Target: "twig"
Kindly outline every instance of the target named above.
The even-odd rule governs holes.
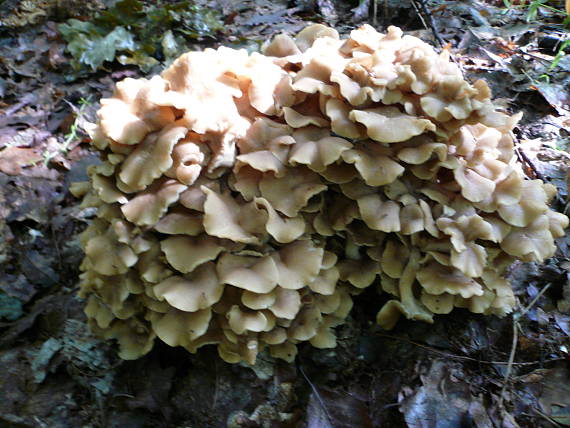
[[[506,389],[509,382],[513,364],[516,352],[518,341],[518,332],[519,324],[517,319],[513,315],[513,335],[512,344],[507,367],[504,378],[503,385],[499,399],[498,404],[499,408],[503,408],[504,397],[506,393]]]
[[[534,164],[531,160],[526,154],[525,152],[518,147],[517,148],[516,146],[515,151],[520,162],[527,165],[532,171],[535,176],[539,179],[543,181],[546,181],[545,177],[540,173]]]
[[[429,30],[429,28],[422,14],[419,9],[417,4],[415,0],[412,0],[411,3],[422,24],[426,30]]]
[[[465,361],[475,362],[479,364],[492,365],[508,365],[509,361],[496,361],[482,360],[471,357],[452,354],[431,347],[420,343],[403,338],[384,334],[378,334],[379,337],[383,337],[408,343],[431,352],[448,358]],[[521,362],[513,362],[512,366],[528,366],[567,360],[564,358],[555,358],[543,361]]]
[[[411,2],[413,7],[425,28],[427,29],[431,29],[435,39],[439,45],[440,49],[443,49],[445,45],[445,42],[438,32],[433,16],[427,7],[424,0],[412,0]],[[464,79],[466,79],[462,64],[453,56],[450,51],[450,58],[453,63],[457,66],[461,73]],[[425,21],[423,15],[429,20],[429,27]]]
[[[412,0],[413,3],[417,1],[419,3],[421,10],[427,19],[428,19],[429,25],[433,33],[434,37],[439,44],[442,49],[445,44],[443,39],[440,35],[435,24],[433,17],[426,5],[425,0]]]
[[[219,366],[217,357],[215,360],[215,387],[214,394],[212,402],[212,407],[213,411],[216,407],[218,399],[219,391]]]
[[[299,362],[298,367],[300,372],[311,388],[325,415],[331,427],[335,427],[334,426],[332,422],[332,418],[328,410],[317,389],[314,384],[313,384],[305,373],[300,363]]]
[[[529,311],[534,305],[544,294],[550,287],[552,285],[551,283],[547,283],[525,308],[518,315],[516,314],[515,313],[516,319],[517,321]]]
[[[505,374],[502,388],[498,403],[499,408],[502,408],[506,391],[510,378],[518,343],[518,331],[520,327],[519,319],[524,316],[548,289],[552,285],[549,282],[532,300],[527,306],[517,313],[513,314],[513,339],[507,367]]]
[[[15,113],[22,108],[34,101],[36,96],[33,94],[26,94],[21,100],[21,101],[7,108],[4,112],[0,112],[1,113],[5,116],[10,116]]]

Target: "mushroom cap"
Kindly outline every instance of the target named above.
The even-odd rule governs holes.
[[[385,106],[372,109],[358,110],[353,110],[349,115],[349,119],[366,126],[367,134],[371,139],[381,143],[395,143],[405,141],[415,136],[422,134],[426,131],[435,131],[435,126],[431,121],[414,117],[402,112],[396,107]]]
[[[152,288],[154,293],[158,299],[164,299],[173,307],[182,311],[191,312],[209,308],[221,298],[224,288],[224,284],[219,281],[217,277],[214,263],[210,262],[198,266],[190,275],[183,276],[175,275],[169,277]]]

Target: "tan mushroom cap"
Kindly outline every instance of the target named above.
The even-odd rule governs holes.
[[[521,227],[526,227],[548,210],[547,204],[547,195],[542,182],[539,180],[529,180],[523,182],[521,191],[524,196],[518,204],[504,205],[499,206],[497,212],[504,221],[514,226]]]
[[[301,164],[306,165],[312,170],[318,172],[325,170],[327,166],[332,164],[340,158],[343,152],[350,149],[353,145],[344,139],[336,137],[331,137],[329,131],[323,131],[317,128],[306,127],[301,130],[294,132],[293,136],[295,143],[291,149],[289,156],[289,163],[292,165]]]
[[[282,344],[274,345],[270,346],[270,355],[275,358],[279,358],[284,360],[288,362],[292,362],[294,361],[298,351],[296,345],[288,341]]]
[[[214,263],[209,262],[199,266],[189,275],[182,276],[174,275],[166,279],[153,287],[154,293],[159,300],[164,299],[173,307],[182,311],[191,312],[209,308],[221,298],[224,288],[224,284],[219,281],[216,272]]]
[[[104,135],[120,144],[129,145],[138,144],[150,132],[160,129],[174,121],[174,111],[168,107],[159,106],[156,101],[166,89],[166,82],[158,76],[154,76],[151,80],[127,78],[118,83],[113,97],[101,100],[101,108],[98,113],[101,129]]]
[[[325,270],[323,266],[316,278],[308,284],[309,288],[314,292],[324,295],[329,295],[333,293],[336,288],[338,282],[340,278],[340,273],[336,265]]]
[[[247,93],[249,102],[257,111],[266,115],[272,115],[279,114],[282,110],[284,105],[290,105],[294,102],[295,96],[291,83],[291,76],[263,55],[255,52],[249,57],[243,77],[247,77],[250,81]]]
[[[313,24],[301,30],[296,36],[295,39],[295,43],[301,52],[305,52],[307,50],[318,40],[322,38],[330,38],[334,40],[339,40],[339,35],[337,31],[327,26],[320,24]]]
[[[276,317],[291,320],[295,318],[302,306],[301,296],[298,291],[277,287],[275,290],[275,294],[276,298],[273,304],[268,308]]]
[[[168,263],[178,271],[184,273],[192,272],[195,268],[202,264],[215,259],[224,249],[216,238],[206,235],[195,237],[176,235],[161,241],[160,245]]]
[[[89,262],[92,269],[100,274],[109,276],[126,273],[138,260],[137,256],[131,248],[127,245],[119,242],[111,227],[105,234],[91,238],[87,243],[85,247],[86,258]]]
[[[202,186],[211,189],[217,193],[221,193],[220,184],[218,181],[202,176],[200,176],[193,185],[187,187],[180,195],[179,201],[181,205],[191,210],[200,212],[204,212],[204,205],[207,195],[203,190]]]
[[[171,178],[175,178],[182,183],[190,186],[195,183],[200,176],[202,169],[208,165],[211,159],[211,150],[207,143],[201,141],[202,137],[199,134],[191,133],[175,145],[172,151],[172,167],[163,173]]]
[[[277,285],[279,278],[279,270],[273,258],[269,256],[259,257],[233,255],[229,253],[224,253],[219,258],[216,265],[218,275],[221,282],[235,286],[252,292],[265,294],[271,292]]]
[[[341,100],[336,98],[331,98],[326,103],[325,111],[327,116],[330,120],[332,131],[339,136],[354,139],[359,139],[364,138],[366,134],[362,126],[349,119],[349,114],[352,108]],[[346,75],[342,74],[340,75],[344,76]]]
[[[287,330],[282,327],[276,327],[268,332],[261,332],[259,336],[261,341],[269,345],[274,345],[283,344],[287,339]]]
[[[375,279],[377,274],[381,272],[380,264],[373,260],[352,260],[346,259],[341,261],[337,264],[341,279],[348,282],[357,288],[367,288]]]
[[[379,261],[383,272],[390,277],[396,279],[400,278],[407,263],[410,252],[406,246],[390,238],[386,243],[381,257]]]
[[[267,200],[273,208],[289,217],[295,217],[298,213],[300,209],[307,205],[308,201],[314,196],[327,189],[327,186],[323,183],[318,174],[302,167],[291,168],[286,176],[279,178],[268,175],[264,176],[259,183],[259,187],[261,192],[261,196]]]
[[[161,97],[159,102],[164,105],[170,105],[184,112],[184,122],[192,130],[200,134],[208,132],[228,132],[233,135],[243,135],[250,123],[239,114],[233,99],[242,95],[237,78],[232,78],[229,73],[244,66],[248,59],[245,51],[238,51],[222,47],[217,50],[207,49],[202,52],[193,52],[187,53],[178,58],[169,68],[162,73],[162,77],[169,82],[170,90]]]
[[[328,324],[335,321],[333,317],[329,318],[324,318],[324,322],[320,325],[315,336],[313,336],[310,340],[311,345],[317,348],[322,349],[334,348],[337,344],[336,336],[334,332]]]
[[[352,149],[343,152],[342,157],[345,162],[353,164],[366,184],[370,186],[382,186],[391,183],[404,173],[404,168],[397,162],[386,155],[389,152],[377,147],[370,147],[366,150]]]
[[[539,261],[553,256],[556,250],[552,235],[549,229],[550,224],[548,216],[542,215],[537,218],[526,228],[514,228],[505,238],[501,243],[501,247],[505,252],[518,258],[524,261]]]
[[[150,241],[150,246],[148,250],[139,255],[139,261],[136,265],[137,272],[143,280],[149,283],[157,283],[174,273],[170,268],[169,265],[162,261],[162,252],[158,240],[154,239]]]
[[[503,226],[493,219],[488,220],[475,213],[475,215],[462,215],[455,219],[446,217],[441,217],[435,221],[439,230],[450,236],[450,240],[453,246],[456,251],[465,251],[467,243],[480,239],[489,240],[495,242],[501,242],[503,233],[501,231]]]
[[[395,143],[404,141],[428,131],[435,131],[436,127],[430,120],[414,117],[402,112],[395,107],[377,107],[377,108],[362,110],[353,110],[349,115],[349,119],[362,124],[366,127],[368,136],[374,140],[383,143]]]
[[[241,296],[241,301],[243,305],[250,309],[256,310],[267,309],[271,307],[275,302],[277,298],[277,287],[268,293],[258,293],[247,290],[244,290]]]
[[[320,325],[322,321],[322,316],[317,307],[306,307],[298,314],[288,331],[288,335],[290,339],[304,341],[309,340],[317,334]]]
[[[294,40],[289,36],[285,34],[280,34],[275,36],[272,40],[268,41],[263,45],[261,50],[265,55],[269,56],[280,57],[278,58],[285,57],[291,55],[296,55],[301,53]]]
[[[551,233],[554,238],[559,238],[565,236],[566,232],[565,231],[569,224],[569,218],[563,214],[550,210],[546,212],[546,214],[549,220],[549,229]]]
[[[280,251],[275,253],[271,256],[274,261],[278,271],[278,284],[282,287],[287,289],[296,290],[307,286],[316,279],[319,273],[323,258],[324,252],[322,248],[317,247],[309,240],[299,240],[283,247]]]
[[[231,330],[237,334],[241,335],[247,331],[254,332],[270,331],[275,326],[275,319],[266,311],[249,311],[241,309],[238,305],[234,305],[226,315]]]
[[[87,301],[84,311],[88,318],[94,320],[99,328],[105,329],[109,327],[112,321],[116,319],[116,317],[109,308],[100,301],[95,295],[91,295]]]
[[[115,320],[109,328],[102,331],[101,334],[106,338],[110,338],[117,339],[119,346],[119,358],[126,360],[132,360],[140,358],[152,349],[156,335],[150,328],[148,324],[135,318],[125,320]]]
[[[304,219],[299,216],[290,218],[279,215],[277,212],[265,198],[254,198],[254,203],[266,209],[268,215],[266,225],[267,232],[279,243],[289,243],[295,241],[305,232],[306,226]]]
[[[161,340],[170,346],[188,346],[190,342],[198,338],[206,333],[212,315],[211,310],[209,308],[192,312],[186,312],[174,309],[161,316],[157,320],[152,323],[153,329]]]
[[[357,201],[360,214],[362,219],[371,229],[389,233],[390,232],[397,232],[401,231],[400,212],[401,209],[399,204],[393,201],[385,200],[379,195],[369,195],[358,199]]]
[[[434,295],[430,294],[423,290],[421,296],[421,300],[422,304],[426,306],[429,310],[436,314],[448,314],[453,310],[454,306],[455,296],[451,294],[445,293],[438,295]]]
[[[402,313],[409,319],[419,320],[431,323],[433,322],[433,315],[421,302],[416,299],[413,289],[420,260],[420,254],[418,249],[412,249],[408,262],[398,282],[398,296],[400,300],[391,300],[384,305],[377,314],[376,321],[383,329],[390,329],[394,327]]]
[[[179,198],[179,195],[186,189],[185,185],[181,184],[175,180],[163,179],[159,179],[142,192],[138,194],[127,203],[121,207],[124,216],[131,222],[140,226],[155,225],[166,212],[169,206],[176,202]]]
[[[203,217],[201,213],[178,208],[170,210],[166,215],[159,220],[154,227],[155,230],[163,234],[176,235],[185,235],[196,236],[204,232],[203,223]]]
[[[228,194],[219,194],[203,185],[201,189],[206,195],[206,199],[204,203],[204,227],[207,233],[213,236],[229,239],[235,242],[247,243],[259,243],[259,238],[253,233],[264,229],[267,215],[264,211],[258,209],[254,203],[246,204],[241,206]],[[251,208],[247,211],[243,209],[246,206]]]
[[[492,196],[496,186],[495,182],[479,174],[472,169],[462,166],[460,166],[454,170],[454,178],[461,187],[462,196],[466,199],[472,202],[480,202]]]
[[[451,254],[450,263],[468,277],[475,278],[481,276],[487,263],[487,255],[484,247],[480,245],[472,243],[468,243],[463,251],[459,252],[454,249],[451,250]]]
[[[445,293],[459,295],[464,298],[469,298],[473,296],[482,296],[483,290],[481,284],[465,275],[457,269],[445,266],[433,262],[417,270],[416,276],[418,281],[428,294],[439,295]]]
[[[177,126],[174,124],[167,127],[155,134],[150,134],[130,153],[121,166],[119,174],[119,178],[134,191],[139,191],[144,189],[156,179],[162,176],[171,166],[173,161],[171,155],[174,145],[185,136],[187,129],[182,126]]]

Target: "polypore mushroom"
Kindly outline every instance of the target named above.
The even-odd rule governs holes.
[[[94,332],[119,341],[121,358],[137,358],[150,350],[156,337],[171,346],[181,346],[191,352],[211,343],[224,361],[254,364],[260,351],[292,362],[302,341],[317,347],[335,347],[335,327],[345,321],[353,304],[351,296],[373,285],[393,296],[377,313],[377,323],[391,329],[400,316],[432,323],[434,314],[447,314],[456,306],[478,313],[505,315],[516,303],[505,273],[513,260],[540,261],[555,254],[554,238],[563,236],[569,218],[547,207],[556,189],[537,180],[525,180],[514,164],[511,131],[521,116],[499,113],[491,101],[489,87],[483,82],[468,83],[446,53],[438,54],[427,44],[391,26],[385,35],[364,24],[342,41],[335,30],[316,23],[293,38],[282,34],[264,46],[265,56],[222,47],[181,55],[159,78],[120,81],[112,98],[102,100],[98,123],[90,129],[94,147],[102,154],[102,163],[89,169],[90,183],[74,186],[74,192],[86,195],[82,207],[96,207],[96,217],[79,239],[85,251],[80,295],[87,299],[86,313]]]

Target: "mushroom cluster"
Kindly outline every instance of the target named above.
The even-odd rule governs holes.
[[[499,112],[492,103],[485,81],[467,82],[445,52],[438,54],[427,44],[393,26],[383,35],[366,24],[342,40],[334,29],[318,24],[306,28],[294,38],[281,34],[264,46],[262,54],[224,48],[184,54],[159,76],[119,81],[113,97],[102,100],[98,123],[92,130],[93,145],[100,151],[103,163],[89,168],[90,184],[75,187],[85,193],[83,206],[97,208],[96,217],[80,238],[86,255],[82,266],[81,295],[87,298],[86,312],[93,329],[104,337],[118,339],[121,358],[134,359],[150,351],[156,337],[172,346],[181,346],[193,352],[205,344],[216,344],[224,361],[254,363],[261,349],[291,362],[301,341],[323,349],[337,345],[333,328],[343,322],[353,305],[351,296],[374,284],[394,297],[378,311],[377,322],[385,328],[392,328],[400,316],[431,322],[434,314],[444,314],[459,306],[476,313],[504,315],[516,302],[504,272],[513,260],[540,261],[555,254],[554,238],[562,235],[569,219],[546,206],[556,189],[538,180],[525,180],[513,158],[513,143],[509,133],[519,118]]]

